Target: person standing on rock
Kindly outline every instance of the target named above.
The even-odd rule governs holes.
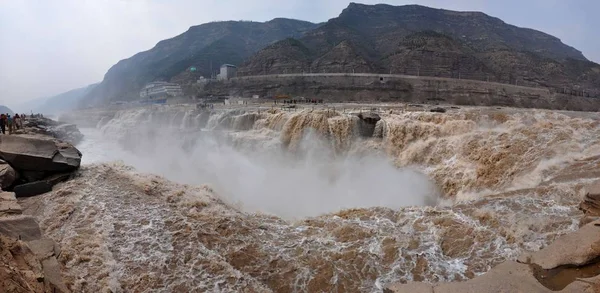
[[[8,127],[8,134],[11,135],[13,130],[13,119],[8,113],[7,115],[7,119],[6,119]]]
[[[20,117],[18,113],[14,115],[14,128],[18,130],[19,128],[20,130]]]
[[[6,118],[7,118],[5,114],[0,114],[0,127],[2,134],[6,134]]]

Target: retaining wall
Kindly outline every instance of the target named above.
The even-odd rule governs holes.
[[[317,98],[332,102],[401,102],[489,106],[504,106],[585,111],[600,111],[600,99],[567,95],[555,93],[546,88],[536,88],[473,80],[465,80],[445,78],[382,74],[375,74],[313,73],[311,74],[285,74],[238,77],[225,81],[207,83],[204,90],[206,95],[227,95],[249,97],[256,95],[263,97],[270,97],[281,94],[311,98]]]

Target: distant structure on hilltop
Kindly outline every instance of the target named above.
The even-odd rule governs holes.
[[[229,64],[223,64],[220,68],[220,74],[218,74],[217,79],[220,80],[227,80],[236,76],[237,72],[237,67],[233,65]]]
[[[167,98],[172,97],[181,96],[183,93],[182,89],[180,85],[174,83],[170,83],[162,81],[156,81],[147,84],[140,92],[140,98],[144,99],[148,99]]]

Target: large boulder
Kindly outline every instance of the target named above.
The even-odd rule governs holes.
[[[441,113],[446,113],[446,109],[441,107],[435,107],[431,109],[430,108],[430,112]]]
[[[70,173],[61,173],[59,174],[55,174],[48,176],[42,180],[26,183],[15,186],[13,190],[17,197],[28,197],[37,195],[45,193],[51,191],[54,185],[67,180],[70,179],[71,175]]]
[[[372,137],[374,134],[376,125],[381,119],[381,118],[377,113],[371,112],[364,113],[360,113],[356,115],[360,120],[359,121],[359,129],[358,129],[360,136],[365,137]]]
[[[24,136],[12,136],[6,135],[0,137],[0,157],[6,161],[13,167],[20,171],[64,172],[68,172],[73,171],[79,168],[81,161],[82,154],[72,145],[49,139],[43,139]]]
[[[366,123],[373,125],[375,125],[381,118],[377,113],[373,112],[368,112],[364,113],[362,112],[357,115],[360,119]]]
[[[29,197],[41,194],[52,191],[53,184],[51,182],[44,180],[40,180],[42,181],[37,181],[23,184],[16,186],[13,190],[17,197],[21,198],[22,197]]]
[[[17,175],[15,171],[6,161],[2,160],[0,160],[0,188],[4,190],[9,187],[13,184],[17,177]]]

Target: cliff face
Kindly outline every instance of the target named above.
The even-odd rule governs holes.
[[[375,69],[372,64],[368,60],[368,55],[364,52],[353,42],[346,40],[344,40],[334,47],[328,52],[314,60],[311,65],[311,69],[317,72],[373,72]]]
[[[390,71],[405,74],[415,74],[414,71],[417,70],[416,75],[437,76],[460,78],[459,73],[469,73],[472,75],[489,76],[488,75],[494,76],[495,74],[486,64],[478,59],[474,56],[475,52],[470,48],[464,44],[453,39],[445,35],[430,31],[425,31],[412,34],[405,37],[401,38],[395,50],[387,56],[383,57],[382,62],[388,66]]]
[[[586,60],[580,51],[564,44],[557,38],[539,31],[514,26],[480,12],[462,12],[431,8],[417,5],[395,6],[381,4],[377,5],[366,5],[351,3],[337,18],[332,20],[350,28],[365,36],[372,35],[377,41],[374,45],[379,51],[386,52],[393,51],[395,44],[390,42],[410,33],[429,30],[445,34],[455,39],[459,39],[478,51],[487,51],[508,49],[535,52],[543,56],[555,59],[563,59],[570,58],[582,60]]]
[[[308,72],[310,65],[310,52],[302,43],[294,39],[287,39],[269,46],[257,53],[254,58],[238,71],[238,75],[263,74],[272,74],[289,71],[292,72]]]

